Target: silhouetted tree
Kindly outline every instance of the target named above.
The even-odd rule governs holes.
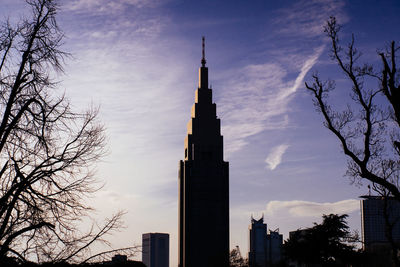
[[[71,110],[68,100],[63,96],[57,96],[56,89],[57,84],[51,77],[52,72],[62,72],[62,64],[66,54],[60,50],[63,34],[56,24],[57,3],[53,0],[26,0],[32,11],[32,17],[24,19],[14,26],[8,21],[2,24],[0,30],[0,262],[7,257],[16,257],[23,261],[28,260],[43,262],[78,261],[83,258],[92,244],[97,241],[104,241],[104,235],[116,228],[120,227],[122,213],[118,213],[104,223],[103,227],[94,225],[87,233],[80,233],[77,226],[91,209],[85,204],[84,197],[98,189],[89,166],[104,154],[105,137],[102,125],[97,122],[97,109],[90,109],[83,113],[76,113]]]
[[[240,246],[236,246],[230,253],[230,266],[233,267],[248,267],[248,263],[247,259],[244,259],[241,254],[239,247]]]
[[[350,233],[346,220],[347,215],[328,214],[330,215],[323,215],[323,222],[320,224],[314,223],[314,227],[295,232],[284,244],[284,251],[287,258],[303,264],[318,264],[324,266],[347,266],[347,264],[354,263],[357,258],[357,253],[354,246],[350,243],[354,241],[355,236]]]
[[[346,174],[355,182],[366,180],[371,183],[374,190],[383,196],[392,196],[400,202],[399,179],[400,165],[400,75],[397,69],[398,59],[395,54],[399,49],[393,40],[388,48],[384,51],[378,53],[381,63],[381,67],[376,67],[371,64],[359,64],[361,53],[355,48],[354,34],[346,47],[341,46],[339,38],[340,27],[335,18],[331,17],[324,30],[331,41],[331,57],[337,64],[349,83],[348,87],[350,104],[342,111],[337,111],[330,105],[329,93],[336,88],[335,83],[331,80],[323,81],[318,74],[314,74],[312,84],[305,83],[306,88],[311,92],[315,106],[324,118],[324,125],[336,136],[340,143],[344,153],[348,158],[348,166]],[[399,250],[396,244],[392,241],[394,259],[396,266],[400,266],[397,256]],[[392,240],[389,235],[388,239]]]

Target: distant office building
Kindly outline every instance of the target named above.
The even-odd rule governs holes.
[[[146,233],[142,235],[142,262],[148,267],[169,267],[169,234],[163,233]]]
[[[223,137],[220,130],[220,121],[216,114],[216,105],[212,99],[212,91],[208,84],[208,71],[204,54],[204,38],[203,40],[203,55],[199,72],[199,84],[195,94],[195,102],[191,110],[191,118],[187,125],[187,135],[184,141],[184,159],[179,162],[179,267],[229,267],[229,163],[223,160]]]
[[[277,263],[281,260],[282,251],[283,237],[279,232],[279,230],[269,231],[269,235],[267,232],[267,226],[264,222],[264,218],[263,217],[256,221],[252,216],[251,220],[251,224],[249,228],[250,245],[248,257],[250,267],[267,267]]]
[[[282,250],[283,238],[282,234],[279,234],[279,229],[273,231],[269,229],[269,234],[267,234],[267,262],[269,264],[275,264],[281,261],[282,257]]]
[[[361,205],[362,233],[363,249],[369,251],[378,251],[388,247],[389,243],[386,233],[387,229],[386,218],[391,228],[392,237],[395,242],[400,243],[400,202],[394,199],[395,198],[376,196],[362,196]]]
[[[249,243],[250,245],[248,258],[250,267],[255,267],[257,266],[262,267],[266,267],[266,254],[267,227],[263,220],[263,216],[261,219],[257,220],[251,217],[251,224],[249,228],[249,239],[250,239]]]

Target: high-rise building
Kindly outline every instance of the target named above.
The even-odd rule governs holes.
[[[283,235],[279,233],[279,229],[275,229],[277,230],[269,230],[269,232],[267,235],[267,263],[270,264],[275,264],[279,263],[282,259],[282,251],[283,239]]]
[[[249,253],[248,257],[249,261],[249,267],[266,267],[266,244],[267,226],[264,222],[264,218],[263,217],[257,220],[252,217],[251,220],[251,224],[249,228]]]
[[[169,234],[165,233],[146,233],[142,235],[142,262],[148,267],[169,267]]]
[[[216,115],[216,104],[212,102],[212,91],[208,86],[208,70],[204,54],[204,36],[203,39],[203,55],[199,72],[199,85],[195,93],[195,102],[191,110],[191,118],[187,125],[187,135],[184,142],[184,159],[179,162],[179,267],[224,267],[229,265],[229,163],[223,160],[223,138],[220,132],[220,120]]]
[[[264,222],[264,216],[257,220],[252,217],[251,220],[251,224],[249,228],[249,245],[250,243],[248,258],[250,267],[266,267],[271,266],[280,262],[281,261],[282,251],[283,238],[282,234],[279,234],[279,230],[272,231],[270,230],[267,234],[267,226]]]
[[[362,238],[363,249],[369,251],[378,251],[390,247],[387,234],[391,232],[391,237],[395,243],[400,244],[400,202],[395,199],[390,197],[372,196],[362,196],[363,200],[361,200]]]

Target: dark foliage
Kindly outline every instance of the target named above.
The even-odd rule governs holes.
[[[328,215],[323,215],[323,222],[320,224],[314,223],[314,227],[303,230],[298,230],[285,242],[284,247],[285,254],[288,259],[296,261],[300,263],[309,264],[318,264],[324,266],[346,266],[351,263],[356,263],[361,256],[348,241],[353,241],[354,237],[350,233],[346,221],[347,215],[341,215],[332,214]]]

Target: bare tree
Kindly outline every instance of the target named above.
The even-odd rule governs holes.
[[[57,84],[50,75],[55,72],[62,72],[63,61],[68,54],[60,50],[63,35],[56,23],[57,4],[55,0],[26,0],[32,11],[32,16],[23,20],[14,26],[7,22],[1,25],[0,32],[0,255],[0,261],[6,257],[17,257],[22,260],[34,260],[38,262],[53,261],[78,261],[83,260],[92,244],[97,241],[104,241],[104,235],[121,226],[121,213],[117,213],[102,226],[93,225],[87,233],[80,233],[78,225],[91,209],[85,202],[85,197],[99,189],[90,166],[104,154],[105,137],[102,125],[97,120],[97,109],[90,109],[82,113],[73,112],[68,101],[63,95],[59,96],[56,92]]]
[[[397,63],[396,53],[399,49],[393,40],[387,50],[378,53],[382,65],[378,68],[370,64],[359,64],[361,54],[355,47],[354,35],[352,35],[350,43],[345,47],[341,46],[339,38],[340,27],[335,18],[331,17],[324,30],[331,42],[331,57],[337,64],[349,83],[348,90],[350,94],[348,107],[341,111],[335,110],[330,104],[329,93],[336,88],[335,82],[331,80],[323,81],[318,74],[314,74],[312,84],[305,83],[306,88],[311,92],[315,106],[324,118],[324,125],[336,136],[340,143],[344,153],[348,158],[348,166],[346,174],[355,182],[367,181],[372,184],[374,190],[384,196],[390,196],[400,201],[399,181],[400,167],[400,81],[396,63]],[[400,266],[397,256],[398,247],[396,247],[393,254],[396,265]]]

